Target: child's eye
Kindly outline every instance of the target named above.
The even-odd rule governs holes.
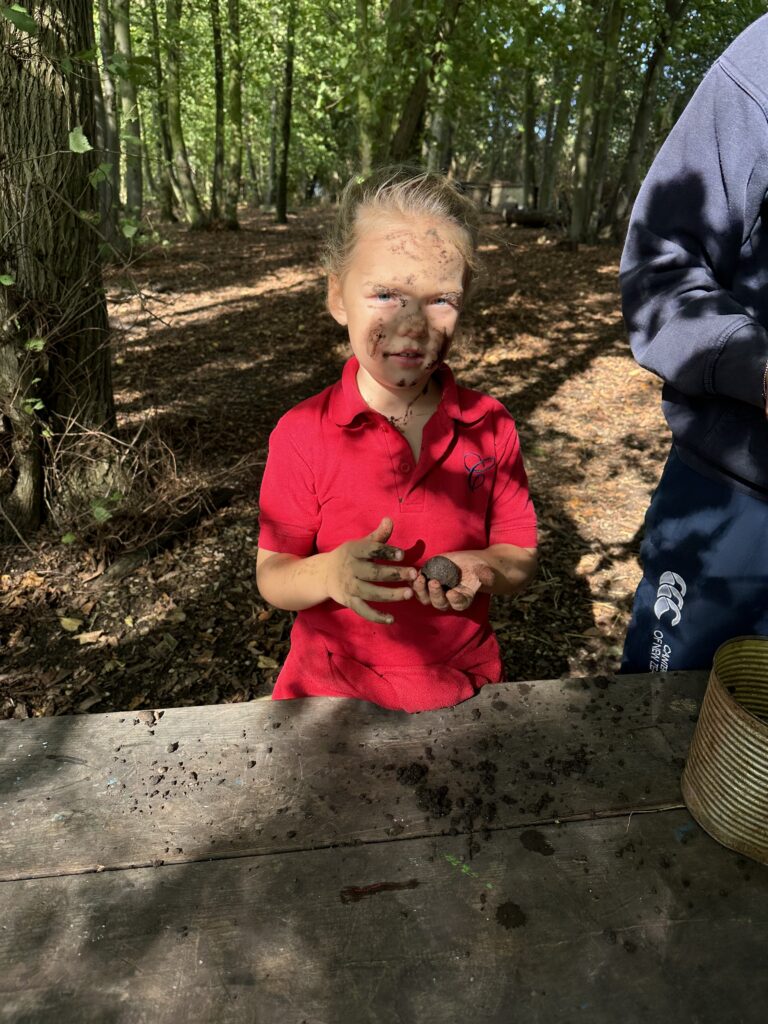
[[[389,291],[379,291],[375,294],[375,298],[381,301],[390,301],[393,297],[393,293]]]

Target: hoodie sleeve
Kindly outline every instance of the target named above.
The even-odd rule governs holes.
[[[768,333],[749,304],[768,283],[768,236],[758,223],[768,187],[768,101],[758,88],[742,82],[724,57],[708,73],[657,155],[635,203],[620,268],[623,307],[633,353],[639,363],[688,396],[715,394],[763,407],[763,380],[768,360]],[[763,246],[754,246],[758,225]]]

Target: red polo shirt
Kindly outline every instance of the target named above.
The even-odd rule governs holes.
[[[420,566],[431,556],[453,550],[478,550],[500,542],[529,548],[536,545],[536,521],[513,419],[497,399],[458,386],[445,363],[436,372],[443,391],[440,404],[424,428],[421,452],[417,463],[405,438],[383,416],[367,407],[356,385],[358,363],[354,356],[347,361],[340,381],[285,413],[272,433],[260,497],[260,548],[303,556],[326,551],[372,532],[386,514],[395,524],[389,543],[405,550],[404,565]],[[503,679],[499,648],[488,621],[489,595],[478,594],[467,612],[439,611],[414,599],[396,604],[374,603],[395,617],[393,625],[375,624],[331,600],[298,613],[291,633],[291,649],[274,688],[273,699],[324,695],[365,699],[389,708],[416,711],[451,706],[475,694],[480,686]]]

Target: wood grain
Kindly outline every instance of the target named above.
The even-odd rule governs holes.
[[[679,779],[706,679],[705,672],[504,684],[485,688],[476,698],[454,709],[413,715],[391,712],[353,700],[314,699],[44,719],[0,723],[0,880],[354,844],[454,832],[471,833],[526,824],[663,807],[680,803]]]
[[[421,1024],[512,1023],[539,1024],[694,1021],[701,1024],[763,1024],[768,988],[764,945],[768,927],[768,871],[723,849],[698,829],[684,810],[497,832],[467,861],[464,836],[402,839],[359,846],[0,884],[0,1021],[16,1024],[51,1021],[61,1024],[176,1024],[187,1019],[198,1024]]]

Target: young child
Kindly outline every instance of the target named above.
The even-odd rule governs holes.
[[[257,582],[263,597],[277,607],[298,612],[291,636],[291,649],[274,688],[273,699],[319,696],[353,697],[411,712],[450,706],[473,696],[482,685],[503,679],[499,648],[488,621],[490,594],[514,595],[530,581],[536,567],[536,523],[514,422],[498,400],[458,386],[445,362],[476,267],[477,215],[474,205],[441,175],[399,167],[377,170],[366,181],[352,180],[344,190],[326,258],[329,312],[348,330],[351,352],[340,381],[285,413],[272,433],[261,492]],[[459,584],[448,590],[419,574],[419,567],[438,553],[449,557],[461,571]]]

